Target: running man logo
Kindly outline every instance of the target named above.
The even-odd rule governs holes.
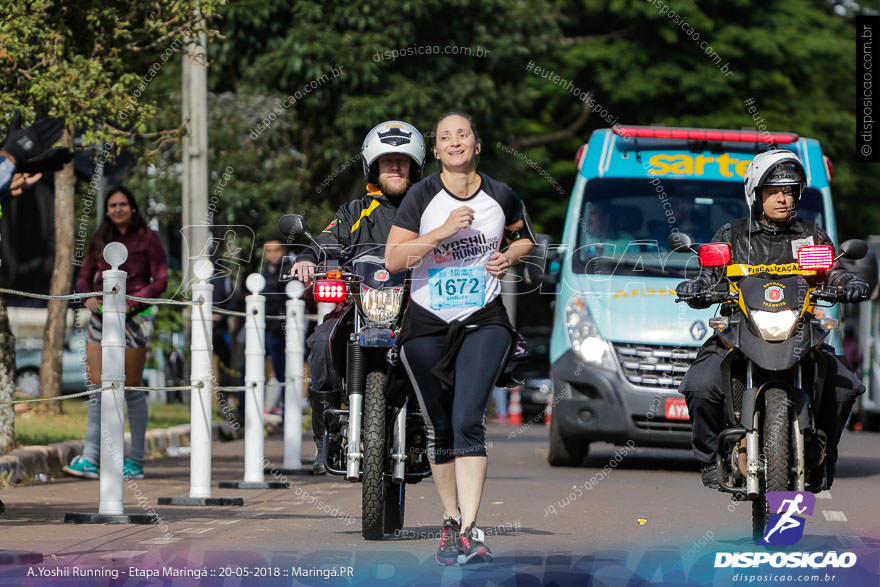
[[[757,544],[779,546],[787,546],[795,544],[802,538],[806,520],[803,516],[813,516],[816,498],[814,493],[794,491],[792,492],[769,492],[764,496],[767,500],[770,514],[765,535],[759,540]]]

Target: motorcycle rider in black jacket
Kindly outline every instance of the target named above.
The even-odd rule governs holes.
[[[775,149],[756,155],[745,174],[745,193],[751,216],[727,223],[718,230],[712,241],[731,243],[733,263],[758,264],[789,264],[797,261],[797,250],[803,245],[832,245],[825,232],[813,223],[795,216],[798,204],[805,185],[804,167],[796,154],[788,150]],[[701,347],[696,358],[680,384],[679,391],[685,395],[693,427],[692,433],[694,454],[700,462],[703,484],[718,489],[715,456],[718,435],[724,427],[724,390],[731,383],[724,377],[723,362],[731,350],[714,335]],[[820,349],[825,359],[826,371],[821,413],[817,414],[817,427],[826,434],[827,488],[832,484],[837,456],[837,445],[856,397],[866,390],[861,381],[826,344]],[[856,302],[865,299],[870,291],[867,284],[835,264],[827,276],[827,285],[841,289],[841,301]],[[682,298],[710,289],[720,278],[723,270],[703,268],[696,279],[685,281],[677,285],[676,292]],[[706,308],[708,304],[694,300],[688,302],[693,308]]]
[[[309,285],[317,263],[330,259],[339,259],[341,263],[367,253],[383,258],[386,240],[399,205],[411,185],[420,180],[425,159],[425,146],[422,136],[415,127],[403,121],[387,121],[376,126],[366,135],[361,152],[364,172],[367,179],[366,195],[341,206],[334,217],[315,240],[320,247],[313,244],[298,256],[292,271],[294,277]],[[340,407],[340,382],[335,373],[330,353],[330,335],[337,322],[343,316],[342,308],[338,308],[325,317],[307,341],[309,349],[308,361],[310,373],[309,397],[312,408],[312,428],[317,450],[312,470],[316,474],[326,474],[325,463],[321,461],[324,427],[322,416],[325,409]]]

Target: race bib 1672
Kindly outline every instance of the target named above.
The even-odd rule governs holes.
[[[482,265],[473,267],[451,267],[429,270],[429,276],[428,283],[430,291],[430,304],[432,309],[443,309],[482,306],[484,302],[485,292],[485,269]]]

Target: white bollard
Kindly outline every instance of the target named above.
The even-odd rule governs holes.
[[[265,279],[261,274],[253,273],[246,278],[246,287],[252,294],[245,297],[246,307],[245,332],[246,336],[245,353],[245,437],[244,441],[245,459],[244,483],[263,483],[264,479],[264,420],[265,362],[265,297],[259,293],[265,288]]]
[[[126,247],[122,243],[114,242],[105,246],[103,253],[104,259],[112,268],[102,272],[104,291],[117,290],[115,294],[104,294],[102,304],[102,371],[101,375],[102,387],[114,386],[112,390],[102,392],[101,405],[100,496],[98,515],[123,515],[123,479],[125,354],[126,282],[127,273],[117,268],[126,261],[128,254]]]
[[[212,299],[213,285],[207,282],[213,274],[213,262],[203,259],[194,264],[193,271],[196,278],[192,284],[192,300],[195,302],[201,299],[200,305],[194,305],[192,309],[191,328],[191,388],[191,472],[190,498],[211,498],[212,420],[213,392],[212,351]]]
[[[286,366],[284,400],[284,455],[283,466],[285,470],[299,470],[302,466],[301,458],[302,442],[302,402],[304,377],[305,315],[305,301],[300,299],[305,288],[300,281],[291,280],[286,287],[286,293],[290,299],[286,302],[286,317],[285,340]]]

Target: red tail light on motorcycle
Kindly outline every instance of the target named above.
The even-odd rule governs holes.
[[[315,300],[318,302],[325,302],[336,303],[344,301],[346,297],[346,285],[344,280],[322,280],[315,283]]]
[[[732,257],[730,244],[725,242],[717,242],[700,245],[698,249],[698,254],[701,267],[722,267],[730,264]]]
[[[834,262],[833,253],[833,247],[825,245],[818,246],[802,246],[798,251],[798,267],[802,270],[826,270],[831,268]]]

